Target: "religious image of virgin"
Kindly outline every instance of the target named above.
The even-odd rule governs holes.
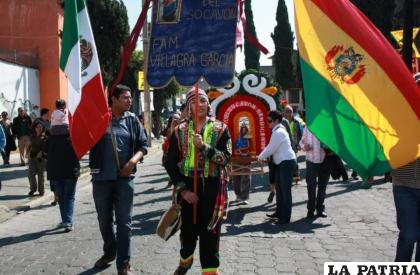
[[[169,23],[176,22],[177,18],[178,0],[160,0],[159,14],[160,22],[165,22]]]

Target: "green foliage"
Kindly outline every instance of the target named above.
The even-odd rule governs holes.
[[[277,24],[271,36],[274,42],[275,46],[275,52],[273,58],[273,64],[275,68],[275,79],[280,85],[286,89],[295,87],[296,85],[294,81],[295,77],[294,69],[292,61],[293,53],[293,43],[294,37],[290,25],[287,10],[284,0],[279,0],[277,9],[276,18]]]
[[[249,43],[247,39],[245,39],[244,44],[245,65],[246,69],[253,69],[258,70],[260,67],[259,58],[260,60],[260,51],[255,48]],[[245,12],[247,23],[247,31],[257,39],[257,36],[255,28],[252,9],[251,4],[251,0],[245,0]]]
[[[177,95],[181,92],[181,88],[175,81],[171,81],[168,85],[162,88],[156,89],[154,89],[153,94],[153,99],[154,111],[155,109],[153,116],[153,127],[152,131],[156,137],[159,137],[161,132],[162,132],[162,122],[160,117],[163,109],[164,109],[166,102],[166,100],[172,97],[173,96]]]
[[[395,1],[387,0],[351,0],[351,2],[357,6],[382,33],[386,37],[390,43],[395,45],[395,42],[390,33],[392,29],[392,23],[395,10],[396,6]]]
[[[171,81],[168,85],[162,88],[154,89],[154,100],[153,104],[155,109],[160,108],[162,109],[164,106],[159,105],[160,102],[168,99],[174,96],[179,94],[181,90],[181,88],[175,81]]]
[[[109,85],[114,80],[118,73],[120,66],[120,58],[123,45],[129,33],[129,27],[126,7],[121,0],[87,0],[87,5],[90,17],[93,32],[97,48],[104,84]]]
[[[142,70],[143,68],[143,52],[134,50],[133,55],[132,55],[126,69],[121,82],[128,86],[133,90],[131,91],[136,91],[138,86],[138,72]]]

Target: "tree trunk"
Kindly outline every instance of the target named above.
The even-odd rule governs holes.
[[[156,139],[160,139],[161,134],[162,130],[162,125],[160,117],[160,115],[162,111],[162,109],[156,109],[156,106],[155,108],[155,112],[154,110],[152,114],[152,118],[153,124],[152,131]]]
[[[157,139],[160,139],[161,129],[162,131],[161,119],[160,119],[163,108],[164,108],[166,99],[163,90],[155,90],[154,95],[153,101],[154,109],[152,116],[153,125],[152,130],[152,131],[154,135]]]
[[[177,111],[176,100],[176,96],[172,96],[172,104],[173,112],[175,113]]]
[[[403,41],[403,47],[402,52],[403,60],[411,72],[412,70],[412,55],[413,51],[412,47],[413,39],[412,40],[413,32],[413,0],[405,0],[404,5],[404,20]]]

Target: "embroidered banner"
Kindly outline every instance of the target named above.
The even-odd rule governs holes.
[[[193,86],[202,76],[213,87],[224,87],[231,83],[234,75],[236,40],[237,0],[154,0],[153,5],[152,28],[149,50],[147,80],[151,87],[164,87],[174,78],[181,86]]]

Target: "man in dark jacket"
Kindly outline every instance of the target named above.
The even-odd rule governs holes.
[[[130,261],[131,248],[130,250],[131,224],[134,190],[134,176],[136,169],[136,165],[143,156],[147,154],[147,142],[142,125],[134,114],[128,112],[132,103],[131,90],[126,86],[118,84],[111,97],[112,120],[106,132],[99,142],[90,150],[90,164],[93,186],[93,195],[98,216],[99,225],[104,243],[104,254],[94,265],[98,268],[104,268],[117,257],[117,263],[118,274],[131,274]],[[117,232],[115,236],[113,220],[113,212],[115,212]]]
[[[18,108],[18,116],[13,119],[13,124],[12,129],[13,135],[17,136],[18,142],[18,146],[20,154],[21,165],[24,166],[25,164],[25,160],[24,160],[27,153],[26,151],[30,144],[30,137],[29,137],[32,124],[32,120],[31,119],[26,113],[22,107]]]

